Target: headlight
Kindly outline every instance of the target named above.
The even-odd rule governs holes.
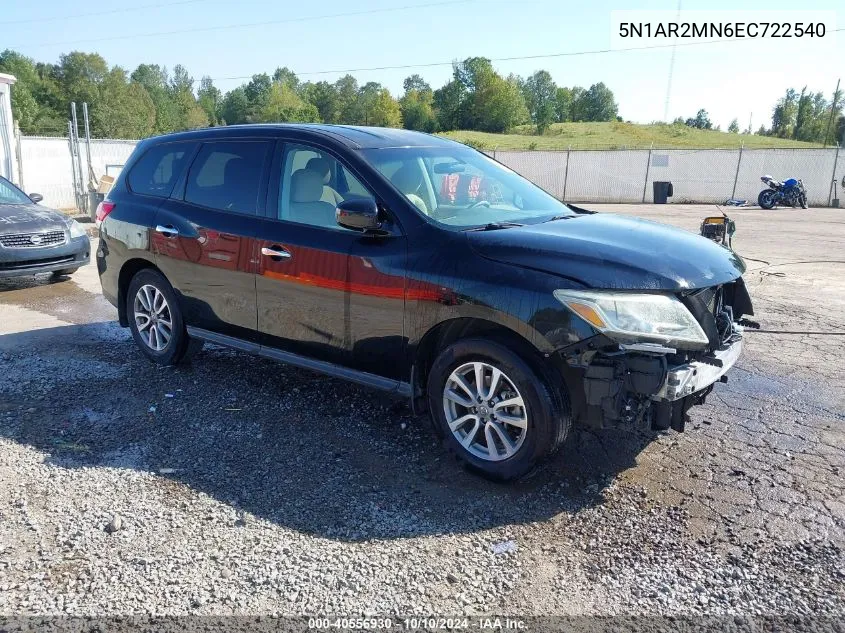
[[[553,295],[574,313],[607,336],[621,343],[655,342],[689,348],[702,348],[708,343],[708,339],[701,327],[690,312],[676,297],[666,294],[657,294],[599,291],[556,290]]]
[[[69,223],[69,231],[71,239],[75,238],[84,237],[88,237],[84,227],[80,223],[75,220],[71,219]]]

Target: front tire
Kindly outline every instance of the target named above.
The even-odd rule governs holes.
[[[500,481],[513,480],[526,474],[561,445],[565,439],[572,422],[568,402],[564,393],[557,403],[544,377],[519,355],[501,343],[485,339],[473,338],[456,342],[441,352],[433,364],[428,376],[427,393],[432,420],[447,449],[472,470],[488,478]]]
[[[800,203],[802,209],[807,209],[808,207],[807,199],[806,194],[802,193],[799,197]]]
[[[761,208],[769,210],[775,207],[775,201],[776,193],[771,190],[764,190],[759,194],[758,199],[758,203]]]
[[[189,351],[193,351],[183,320],[175,292],[165,277],[155,270],[145,269],[137,273],[132,279],[127,290],[126,311],[132,336],[141,351],[147,358],[158,364],[168,366],[177,364],[185,359]]]

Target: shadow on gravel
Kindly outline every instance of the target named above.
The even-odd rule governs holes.
[[[232,526],[248,525],[251,516],[307,533],[338,540],[388,539],[474,531],[506,525],[542,521],[602,502],[602,490],[618,473],[634,465],[637,454],[654,437],[617,431],[573,432],[560,452],[531,476],[510,485],[493,484],[463,470],[439,447],[426,418],[414,418],[404,402],[343,382],[226,349],[207,347],[188,367],[173,369],[154,366],[138,353],[127,331],[111,322],[0,336],[0,366],[5,378],[0,385],[0,435],[49,454],[48,462],[60,468],[121,468],[148,472],[180,483],[238,509],[244,518]],[[174,506],[185,497],[173,494]]]

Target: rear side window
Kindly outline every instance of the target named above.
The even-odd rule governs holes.
[[[185,194],[185,201],[190,203],[221,210],[249,214],[257,214],[259,192],[265,164],[268,157],[271,144],[267,142],[254,141],[211,142],[203,145],[189,171]]]
[[[149,149],[132,168],[128,176],[128,183],[131,190],[136,193],[164,198],[170,195],[176,182],[181,175],[195,147],[195,143],[167,143],[155,146]]]

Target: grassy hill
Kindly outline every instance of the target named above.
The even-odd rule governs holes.
[[[683,125],[660,124],[638,124],[618,122],[581,122],[577,123],[561,123],[552,125],[543,137],[535,134],[533,126],[522,126],[507,134],[497,134],[462,130],[447,132],[443,135],[481,149],[511,149],[564,150],[570,146],[574,149],[648,148],[653,143],[655,148],[689,147],[694,148],[738,148],[742,142],[749,148],[791,147],[821,147],[816,144],[764,136],[736,134],[691,128]]]

